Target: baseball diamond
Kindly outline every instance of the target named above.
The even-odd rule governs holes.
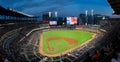
[[[39,49],[39,53],[40,53],[45,56],[53,57],[63,55],[61,54],[65,54],[74,50],[77,49],[77,48],[82,46],[87,43],[95,37],[95,34],[90,32],[84,31],[70,30],[52,30],[44,32],[43,32],[41,36],[39,37],[41,38],[40,42],[39,46],[40,45]]]

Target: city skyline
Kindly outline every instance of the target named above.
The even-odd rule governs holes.
[[[95,14],[99,14],[112,15],[113,10],[112,9],[108,3],[107,0],[103,0],[99,1],[93,0],[87,1],[89,0],[11,0],[13,1],[5,0],[1,0],[0,2],[1,6],[5,7],[6,8],[12,8],[16,10],[17,10],[30,14],[38,16],[40,16],[44,13],[48,13],[49,11],[53,13],[56,11],[58,12],[58,16],[77,16],[81,13],[85,13],[86,10],[88,10],[88,14],[91,14],[91,10],[93,9]]]

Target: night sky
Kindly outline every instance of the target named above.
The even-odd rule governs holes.
[[[84,13],[86,9],[87,10],[88,10],[89,15],[92,8],[93,10],[94,8],[94,12],[97,14],[100,14],[111,15],[113,11],[107,1],[108,0],[0,0],[0,5],[6,8],[10,8],[10,7],[23,12],[34,15],[39,16],[41,16],[41,14],[46,13],[49,11],[53,12],[58,11],[58,16],[77,16],[81,13]]]

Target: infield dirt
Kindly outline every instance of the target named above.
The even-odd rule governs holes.
[[[41,35],[40,33],[40,38],[39,49],[39,53],[44,56],[53,57],[60,56],[65,54],[69,52],[71,52],[76,49],[79,48],[85,44],[88,43],[95,38],[96,34],[93,35],[92,38],[85,42],[75,47],[65,51],[61,53],[53,54],[49,54],[44,52],[43,49],[43,37],[44,31]],[[48,51],[51,52],[57,50],[56,48],[52,48],[49,44],[50,41],[55,40],[62,40],[60,39],[64,40],[69,43],[69,46],[61,47],[63,48],[68,47],[74,44],[78,43],[78,41],[74,39],[70,38],[62,37],[55,37],[51,38],[47,38],[46,40],[48,47]],[[59,44],[59,43],[58,42],[58,44]]]

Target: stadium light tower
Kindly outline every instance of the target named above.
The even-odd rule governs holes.
[[[94,10],[92,8],[91,13],[92,17],[94,14]]]
[[[51,17],[51,12],[49,12],[49,17]]]
[[[55,17],[58,17],[58,13],[59,12],[55,11]]]
[[[92,8],[91,12],[92,20],[92,25],[94,22],[94,10]]]
[[[85,13],[86,17],[85,15],[86,19],[86,21],[85,25],[87,25],[88,19],[87,15],[88,17],[88,10],[86,10]]]

